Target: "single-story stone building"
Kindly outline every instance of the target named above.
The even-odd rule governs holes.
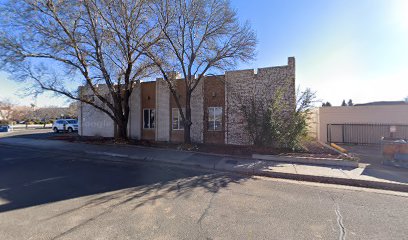
[[[258,98],[273,97],[279,87],[285,84],[284,98],[290,108],[295,108],[295,58],[289,57],[287,65],[247,70],[227,71],[225,75],[205,76],[194,91],[191,102],[192,114],[192,122],[191,133],[192,141],[200,143],[246,145],[252,144],[246,131],[246,123],[240,106],[254,97]],[[172,142],[182,142],[184,133],[183,127],[176,104],[166,82],[162,78],[155,81],[139,83],[132,92],[130,103],[130,115],[128,129],[129,138],[135,139]],[[81,104],[79,111],[79,119],[80,125],[79,134],[83,136],[91,136],[114,137],[114,123],[106,114],[87,104]],[[180,104],[184,104],[183,79],[178,79],[176,85],[179,90]]]

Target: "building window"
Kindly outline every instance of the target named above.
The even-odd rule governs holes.
[[[222,107],[209,107],[208,110],[208,130],[211,131],[221,131],[222,129]]]
[[[172,129],[175,130],[183,130],[184,128],[184,126],[182,122],[182,118],[180,114],[180,112],[178,108],[173,108],[172,111]]]
[[[151,129],[155,128],[155,109],[144,109],[143,112],[143,128],[147,129]]]

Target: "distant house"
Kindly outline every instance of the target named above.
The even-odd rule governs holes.
[[[273,97],[280,86],[287,85],[284,95],[288,108],[295,109],[296,100],[295,95],[295,58],[289,57],[288,65],[264,68],[233,71],[227,71],[224,75],[206,76],[199,84],[194,92],[191,104],[192,110],[192,120],[191,137],[194,142],[203,143],[244,145],[251,144],[246,129],[245,119],[241,110],[243,102],[249,102],[251,97],[260,98]],[[172,142],[182,142],[184,134],[183,126],[178,109],[165,81],[159,78],[151,82],[143,82],[137,85],[133,91],[130,101],[130,116],[128,129],[130,138],[135,139]],[[85,136],[94,136],[113,137],[115,129],[113,121],[104,113],[87,104],[81,104],[79,108],[79,117],[80,125],[79,134]],[[183,79],[179,78],[175,82],[177,89],[178,87],[182,106],[184,103]],[[107,92],[105,84],[98,86],[100,92]]]

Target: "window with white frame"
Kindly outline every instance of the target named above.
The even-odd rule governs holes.
[[[183,130],[184,128],[183,121],[182,123],[182,118],[180,112],[178,108],[173,108],[172,111],[172,129],[175,130]]]
[[[155,128],[155,109],[144,109],[143,112],[143,128],[146,129],[151,129]]]
[[[222,129],[222,107],[209,107],[208,110],[208,130],[211,131],[221,131]]]

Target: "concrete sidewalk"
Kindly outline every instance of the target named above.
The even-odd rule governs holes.
[[[280,156],[272,160],[258,160],[250,158],[244,158],[233,156],[200,153],[194,152],[181,151],[170,149],[151,148],[131,145],[100,145],[80,143],[73,143],[55,140],[43,140],[23,138],[0,138],[0,144],[28,147],[45,150],[61,151],[69,153],[85,154],[95,156],[108,156],[113,161],[130,163],[133,161],[140,161],[198,167],[208,169],[233,172],[244,174],[256,175],[299,180],[339,184],[392,190],[408,192],[408,171],[395,168],[381,168],[377,166],[362,165],[358,168],[296,164],[285,162],[280,162]]]

